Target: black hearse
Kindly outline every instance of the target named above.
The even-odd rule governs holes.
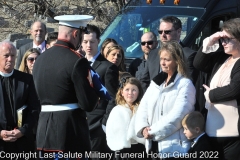
[[[147,0],[130,0],[124,8],[114,19],[102,33],[101,38],[100,47],[104,39],[109,38],[113,38],[124,48],[126,61],[128,63],[133,59],[137,57],[141,57],[142,53],[140,45],[140,39],[142,35],[145,31],[153,31],[158,35],[157,31],[159,26],[159,20],[163,17],[169,15],[173,15],[180,18],[183,25],[182,30],[183,30],[181,38],[182,42],[187,46],[197,51],[201,45],[204,38],[217,31],[220,30],[221,24],[225,21],[231,18],[240,17],[240,0],[180,0],[179,5],[174,5],[174,0],[166,0],[164,5],[160,4],[160,0],[152,0],[151,5],[147,4]]]

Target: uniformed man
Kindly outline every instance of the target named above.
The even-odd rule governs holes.
[[[39,120],[37,132],[37,149],[40,150],[40,154],[43,158],[45,151],[54,153],[56,159],[63,157],[65,152],[72,157],[66,156],[64,158],[84,158],[85,154],[90,151],[89,131],[85,111],[92,111],[96,106],[98,99],[97,94],[91,85],[91,80],[89,74],[90,66],[87,60],[74,51],[80,46],[82,33],[86,32],[86,24],[94,17],[85,15],[64,15],[55,17],[55,19],[59,21],[59,30],[58,39],[55,45],[43,53],[36,61],[33,71],[34,80],[36,88],[42,107]]]

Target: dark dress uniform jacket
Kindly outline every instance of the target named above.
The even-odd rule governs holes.
[[[92,66],[93,69],[97,72],[100,77],[103,84],[106,88],[112,99],[108,101],[104,99],[100,99],[97,107],[94,111],[87,113],[87,115],[91,138],[102,136],[98,134],[104,133],[95,132],[97,131],[95,130],[100,128],[102,131],[102,124],[106,125],[107,120],[110,113],[113,107],[116,106],[115,101],[116,94],[118,89],[118,80],[119,74],[118,67],[110,62],[106,59],[100,54],[99,55],[94,62]]]
[[[39,56],[34,66],[33,73],[34,80],[37,92],[40,99],[41,105],[51,105],[62,104],[77,103],[79,108],[78,109],[49,112],[41,112],[40,114],[37,132],[37,148],[40,149],[55,151],[66,151],[83,153],[90,150],[89,130],[86,118],[86,115],[85,111],[92,111],[96,105],[98,100],[98,97],[94,89],[91,87],[88,78],[90,66],[88,62],[85,58],[80,58],[74,51],[71,43],[60,40],[54,46],[47,50]]]
[[[142,75],[139,80],[140,80],[144,91],[145,92],[150,83],[150,82],[160,71],[161,70],[160,65],[160,58],[158,52],[159,52],[159,48],[156,48],[150,52],[147,60],[145,68],[142,72],[143,72]],[[184,47],[182,43],[180,41],[180,44],[183,48],[184,56],[189,74],[193,81],[193,83],[194,85],[197,77],[197,75],[196,71],[193,66],[193,61],[196,54],[196,51],[194,51],[187,47]]]
[[[20,138],[15,142],[13,142],[18,149],[17,150],[21,152],[22,151],[34,151],[34,145],[33,128],[36,124],[38,119],[40,108],[40,103],[37,96],[33,80],[32,75],[18,71],[19,70],[14,70],[13,74],[10,77],[12,78],[13,86],[13,101],[15,110],[20,109],[23,105],[27,105],[27,107],[23,112],[22,127],[18,129],[24,134],[24,136]],[[17,127],[17,121],[15,125],[16,126],[8,126],[7,123],[5,113],[4,101],[1,82],[0,85],[0,131],[3,130],[11,130]],[[4,151],[4,143],[7,143],[0,139],[0,151]]]

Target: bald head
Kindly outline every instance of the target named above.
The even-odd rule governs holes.
[[[69,27],[60,25],[59,28],[58,39],[63,39],[69,41],[70,40],[72,35],[71,35],[74,29]]]
[[[15,47],[12,43],[7,41],[4,41],[0,43],[0,71],[4,73],[9,73],[14,69],[16,57],[16,52],[17,52]]]
[[[31,27],[31,35],[35,44],[38,45],[39,45],[45,40],[46,30],[46,25],[40,21],[37,21],[33,23]]]
[[[150,51],[156,48],[158,44],[156,35],[154,34],[156,33],[151,32],[147,32],[143,34],[141,38],[141,48],[144,53],[145,59],[147,59],[147,57]]]
[[[59,26],[58,39],[61,39],[69,42],[73,45],[74,45],[75,48],[78,49],[81,39],[82,35],[80,31],[80,29],[74,28],[73,28],[66,26],[61,25]]]
[[[142,35],[141,39],[145,39],[148,38],[154,41],[157,41],[157,38],[155,33],[151,32],[146,32]]]

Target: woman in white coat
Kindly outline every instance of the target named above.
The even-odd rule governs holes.
[[[162,72],[157,75],[151,82],[140,103],[136,116],[135,127],[136,133],[138,137],[143,137],[147,140],[145,146],[149,156],[153,159],[165,159],[184,158],[187,154],[187,152],[190,147],[190,143],[185,137],[183,133],[183,129],[181,125],[181,121],[185,115],[189,113],[194,110],[195,98],[195,89],[190,79],[188,78],[186,68],[184,61],[184,57],[182,49],[178,42],[174,41],[163,43],[160,49],[159,53]]]

